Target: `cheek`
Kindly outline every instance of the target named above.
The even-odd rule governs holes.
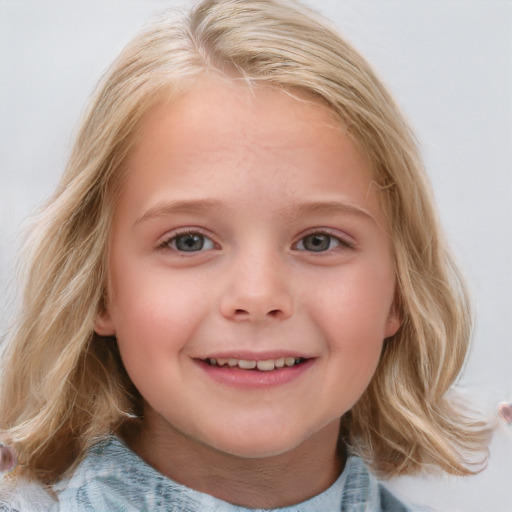
[[[208,298],[203,280],[185,273],[173,272],[168,268],[152,265],[131,265],[126,261],[121,261],[112,264],[112,291],[109,309],[120,344],[128,344],[143,345],[146,351],[159,347],[164,343],[174,349],[191,337],[199,320],[207,311]]]
[[[135,271],[113,280],[113,296],[110,310],[115,327],[121,358],[131,379],[141,394],[147,398],[161,397],[165,384],[180,376],[180,363],[205,313],[205,305],[201,301],[197,293],[197,288],[189,282],[186,287],[180,280],[166,278],[144,271],[139,272]],[[152,375],[149,379],[148,369]]]
[[[339,272],[334,272],[327,281],[328,285],[322,289],[318,288],[309,297],[310,308],[316,311],[314,315],[328,332],[330,338],[343,341],[347,346],[353,345],[361,347],[361,340],[366,339],[370,346],[372,340],[379,344],[386,336],[388,322],[393,305],[394,295],[394,277],[392,272],[379,272],[371,268],[359,268],[355,266]]]
[[[352,407],[369,383],[379,363],[383,342],[386,337],[389,315],[392,308],[394,293],[394,277],[392,271],[383,271],[372,265],[355,265],[331,276],[329,287],[325,290],[310,295],[310,310],[317,326],[321,330],[326,341],[326,346],[331,362],[329,376],[330,392],[339,398],[344,410]]]

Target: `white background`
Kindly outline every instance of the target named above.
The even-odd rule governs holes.
[[[507,0],[312,0],[307,2],[328,16],[369,60],[392,91],[418,134],[438,202],[441,218],[471,286],[478,314],[472,353],[459,386],[491,418],[499,401],[512,401],[512,3]],[[6,329],[9,317],[6,306],[9,282],[21,220],[51,193],[65,164],[83,105],[106,67],[151,14],[171,5],[187,5],[186,0],[0,0],[0,330]],[[461,479],[427,475],[390,482],[397,494],[446,512],[512,511],[512,428],[498,423],[487,470],[475,477]]]

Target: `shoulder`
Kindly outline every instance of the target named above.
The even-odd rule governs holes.
[[[407,512],[410,510],[401,502],[388,490],[381,484],[379,484],[379,488],[380,508],[381,512]]]
[[[0,481],[0,512],[63,512],[113,510],[131,511],[131,507],[125,507],[123,501],[124,490],[121,472],[133,469],[133,460],[125,461],[127,451],[121,444],[109,438],[93,447],[82,462],[77,467],[71,476],[56,483],[52,489],[47,489],[41,485],[34,482],[5,478]]]
[[[118,483],[114,477],[120,468],[127,469],[122,460],[122,454],[117,453],[117,444],[110,439],[100,442],[88,451],[86,456],[76,468],[70,477],[55,483],[54,489],[59,498],[62,509],[71,511],[78,510],[91,511],[96,510],[95,496],[106,497],[113,485],[115,488]]]
[[[33,482],[23,481],[16,482],[3,480],[0,484],[0,512],[53,512],[58,510],[58,502],[43,486]]]
[[[343,504],[346,508],[342,506],[342,510],[352,510],[350,507],[366,505],[366,510],[384,512],[408,512],[412,510],[396,498],[390,491],[386,489],[370,471],[366,465],[359,457],[352,456],[348,458],[346,466],[346,478]]]
[[[77,467],[71,477],[56,484],[54,489],[58,496],[61,509],[70,512],[77,510],[91,512],[102,510],[123,510],[123,512],[135,512],[141,510],[163,510],[154,506],[156,501],[165,503],[166,499],[165,493],[166,487],[164,482],[165,478],[149,466],[116,437],[112,436],[96,445],[90,450],[85,458]]]

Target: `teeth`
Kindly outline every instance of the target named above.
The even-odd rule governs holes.
[[[266,360],[262,361],[257,361],[257,366],[258,370],[263,371],[269,371],[274,370],[275,365],[274,360]]]
[[[227,366],[231,368],[237,367],[241,369],[248,370],[256,369],[260,371],[271,371],[275,369],[279,369],[285,367],[292,367],[304,361],[304,359],[288,356],[290,357],[281,357],[276,359],[262,360],[248,360],[232,358],[208,358],[207,361],[211,366]]]
[[[256,368],[257,364],[257,362],[256,361],[244,360],[238,360],[238,364],[239,368],[248,370]]]
[[[294,366],[295,362],[295,358],[293,357],[285,357],[284,360],[284,364],[288,367],[290,367]]]

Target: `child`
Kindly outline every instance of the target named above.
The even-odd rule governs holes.
[[[445,395],[459,373],[466,355],[471,321],[465,291],[442,238],[414,139],[396,106],[364,60],[323,21],[303,7],[275,0],[205,0],[180,19],[164,17],[129,44],[103,81],[82,126],[61,185],[41,214],[28,243],[25,295],[19,322],[3,356],[0,414],[1,440],[15,448],[20,465],[5,481],[3,510],[269,510],[407,510],[372,476],[392,477],[435,467],[459,476],[474,473],[464,455],[482,445],[482,428],[465,420]]]

